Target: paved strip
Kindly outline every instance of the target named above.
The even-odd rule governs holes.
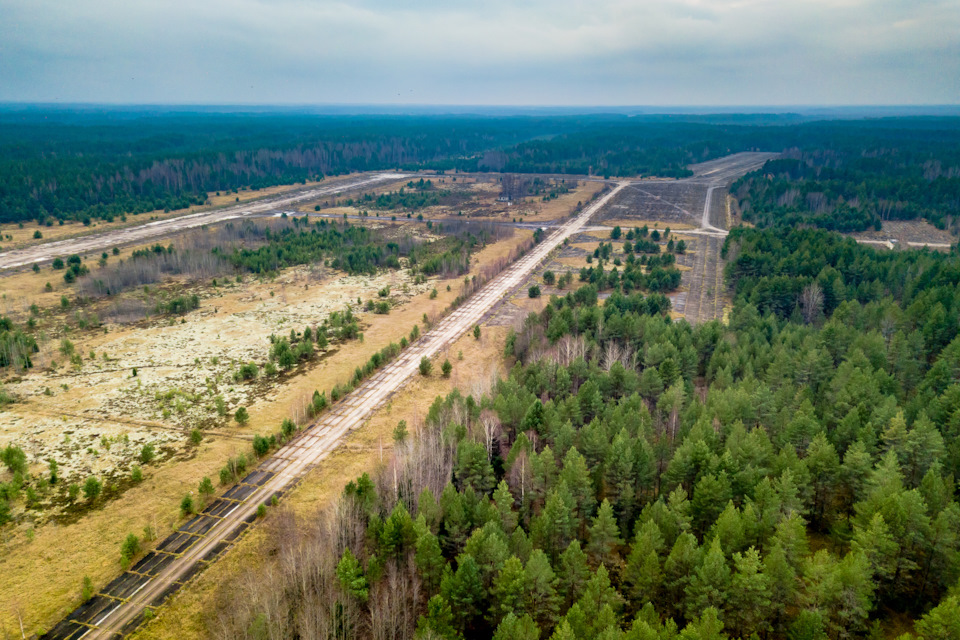
[[[383,172],[337,183],[333,185],[304,189],[291,194],[272,196],[259,200],[143,224],[80,237],[51,242],[15,250],[0,252],[0,270],[11,269],[54,259],[59,256],[101,251],[114,246],[146,242],[172,233],[233,219],[259,216],[305,201],[383,182],[403,179],[412,175],[393,172]]]
[[[157,550],[149,554],[100,593],[61,621],[45,638],[119,638],[139,626],[145,608],[157,606],[205,565],[217,557],[256,517],[257,507],[284,493],[334,450],[348,432],[359,427],[413,376],[417,375],[421,358],[434,356],[472,328],[491,308],[523,283],[548,254],[570,236],[580,231],[592,215],[603,207],[629,183],[623,181],[577,216],[555,230],[462,305],[441,320],[418,340],[268,458],[238,484],[158,545]]]

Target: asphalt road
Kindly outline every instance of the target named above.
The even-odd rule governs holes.
[[[0,271],[48,261],[73,254],[98,253],[116,246],[149,242],[171,234],[189,229],[233,219],[262,216],[301,202],[390,181],[403,179],[412,174],[385,172],[371,175],[367,174],[326,186],[318,186],[216,209],[165,219],[136,226],[126,227],[4,252],[0,252]]]
[[[139,626],[145,608],[158,605],[206,563],[213,560],[256,516],[257,508],[275,496],[280,496],[335,449],[348,432],[359,427],[413,376],[417,375],[421,357],[433,357],[478,323],[491,308],[524,282],[545,257],[565,239],[580,230],[594,213],[607,204],[628,183],[622,182],[576,217],[555,229],[539,244],[485,286],[460,307],[445,317],[393,361],[380,370],[261,464],[235,487],[158,545],[157,549],[113,582],[92,600],[78,608],[44,637],[51,638],[112,638]]]

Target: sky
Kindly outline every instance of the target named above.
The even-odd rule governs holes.
[[[960,0],[359,0],[336,2],[319,0],[0,0],[0,102],[159,104],[312,105],[335,104],[732,106],[737,105],[918,105],[960,103]]]

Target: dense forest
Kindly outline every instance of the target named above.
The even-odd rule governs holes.
[[[815,218],[815,223],[836,228],[862,228],[878,219],[925,216],[942,225],[957,207],[959,119],[947,118],[814,122],[759,116],[723,119],[609,115],[563,116],[329,116],[294,113],[193,113],[181,111],[32,109],[0,112],[0,222],[106,219],[161,209],[174,210],[205,202],[209,194],[289,184],[357,171],[407,169],[680,177],[691,175],[687,165],[746,150],[785,151],[795,162],[776,165],[737,184],[737,191],[753,219],[764,223],[789,215]],[[380,202],[378,207],[421,206],[443,195],[420,190]],[[778,176],[772,186],[760,180],[771,171]]]
[[[509,374],[473,397],[455,393],[436,400],[414,439],[399,431],[395,457],[383,467],[348,484],[336,509],[310,518],[277,513],[268,569],[258,566],[225,587],[209,626],[219,638],[442,638],[659,640],[909,638],[953,640],[960,634],[960,517],[955,481],[960,465],[960,344],[956,323],[960,256],[920,252],[879,252],[821,230],[734,231],[725,247],[737,302],[728,324],[672,322],[666,297],[624,292],[622,281],[600,307],[595,284],[555,298],[509,337],[506,355],[516,361]]]
[[[868,137],[862,128],[852,125],[838,131],[832,144],[825,142],[822,146],[787,149],[784,158],[770,161],[760,170],[744,176],[730,190],[739,200],[744,219],[760,226],[793,226],[804,224],[841,231],[861,231],[871,228],[881,229],[883,221],[925,219],[939,228],[955,230],[960,219],[960,130],[950,121],[912,121],[903,129],[879,128]]]

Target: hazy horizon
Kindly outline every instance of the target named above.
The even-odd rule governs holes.
[[[763,105],[767,108],[884,105],[956,105],[960,99],[960,0],[822,0],[800,3],[747,0],[656,0],[645,3],[616,0],[587,4],[565,0],[532,0],[522,5],[498,0],[481,4],[424,1],[402,6],[377,0],[361,0],[351,3],[299,0],[212,0],[208,2],[89,0],[65,3],[48,0],[0,0],[0,102],[159,105],[387,105],[414,108],[429,104],[452,107],[641,105],[661,109]]]

